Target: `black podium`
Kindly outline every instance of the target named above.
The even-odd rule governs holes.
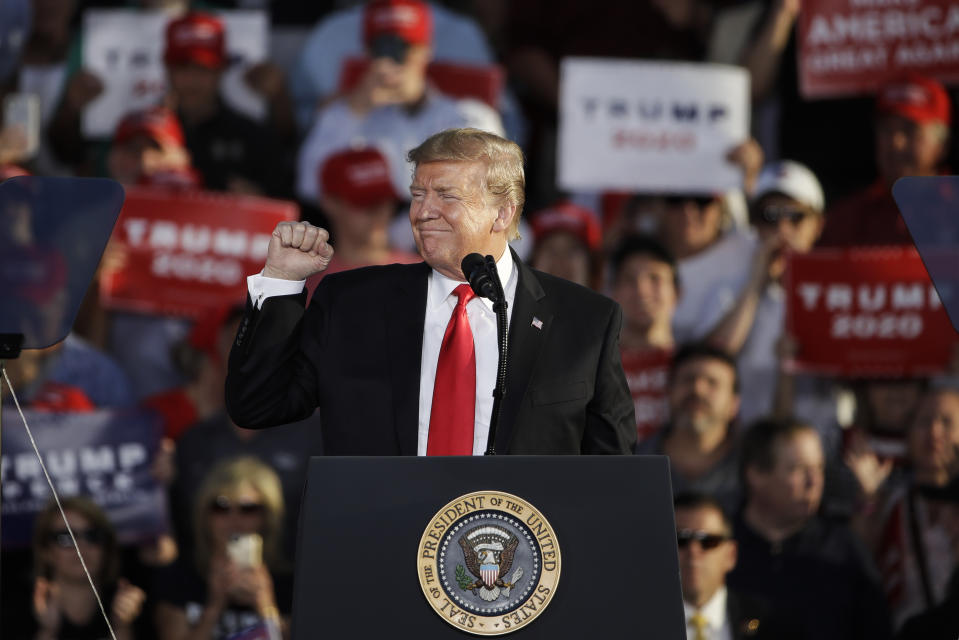
[[[388,637],[448,638],[508,633],[511,638],[647,638],[663,640],[686,638],[679,578],[677,548],[667,461],[663,456],[503,456],[499,457],[316,457],[311,459],[299,526],[292,629],[295,640],[319,637],[381,638]],[[497,587],[479,577],[477,554],[492,559],[491,548],[497,549],[497,562],[515,537],[539,540],[539,552],[525,558],[527,571],[519,570],[521,550]],[[538,589],[552,598],[537,612],[538,598],[517,606],[501,594],[489,603],[493,613],[471,617],[477,594],[496,595],[513,581],[513,601],[550,572],[559,580]],[[429,558],[442,557],[454,557],[447,573],[435,572]],[[529,504],[524,508],[494,498],[480,499],[495,494],[515,496]],[[479,524],[482,513],[508,525],[502,527]],[[468,547],[465,534],[470,531],[476,553]],[[464,557],[474,555],[472,566]]]

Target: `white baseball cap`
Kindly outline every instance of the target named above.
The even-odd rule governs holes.
[[[822,188],[817,178],[809,168],[795,161],[783,160],[766,165],[762,170],[757,180],[754,191],[753,201],[757,201],[765,195],[772,193],[780,193],[801,203],[821,213],[824,209],[824,196]]]

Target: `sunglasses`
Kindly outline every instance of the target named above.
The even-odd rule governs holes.
[[[388,57],[398,64],[403,64],[410,48],[410,43],[399,36],[394,34],[384,34],[373,39],[369,46],[370,54],[374,58]]]
[[[228,498],[224,496],[218,496],[209,504],[209,509],[211,513],[219,515],[235,512],[245,516],[261,515],[265,509],[263,503],[242,501],[234,503]]]
[[[669,206],[679,206],[687,202],[692,202],[701,208],[705,207],[715,201],[716,197],[705,195],[696,196],[692,195],[670,195],[664,197],[664,202]]]
[[[88,529],[74,529],[73,532],[78,543],[85,542],[94,545],[101,545],[104,541],[104,533],[100,530],[93,527]],[[47,536],[48,542],[62,548],[69,548],[73,546],[69,531],[65,529],[51,532]]]
[[[798,225],[806,219],[811,213],[805,210],[790,206],[780,206],[772,205],[763,208],[759,213],[758,222],[769,224],[776,224],[783,219],[788,220],[793,226]]]
[[[703,550],[710,550],[714,549],[724,542],[730,539],[730,536],[723,534],[718,534],[697,530],[684,529],[677,532],[677,543],[679,548],[687,547],[693,540],[697,541]]]

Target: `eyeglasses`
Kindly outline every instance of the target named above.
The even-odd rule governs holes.
[[[77,542],[85,542],[94,545],[99,545],[103,544],[105,536],[101,530],[93,528],[87,529],[74,529],[73,532]],[[69,548],[73,546],[69,531],[65,529],[50,532],[47,536],[48,542],[62,548]]]
[[[252,516],[262,514],[265,508],[262,503],[245,501],[234,503],[227,497],[222,495],[217,497],[209,504],[209,509],[211,513],[219,515],[235,512],[245,516]]]
[[[768,224],[776,224],[781,220],[786,219],[794,226],[798,225],[810,215],[813,215],[810,212],[793,206],[783,205],[770,205],[759,211],[758,222]]]
[[[700,208],[706,207],[717,199],[713,196],[705,195],[669,195],[664,197],[664,202],[669,206],[679,206],[687,202],[691,202],[695,204]]]
[[[694,540],[698,542],[703,550],[710,550],[714,549],[724,542],[730,539],[730,535],[710,533],[699,530],[684,529],[677,532],[677,543],[679,548],[687,547]]]

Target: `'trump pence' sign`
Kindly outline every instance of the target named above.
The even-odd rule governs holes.
[[[652,192],[716,193],[742,185],[741,171],[724,159],[728,151],[748,137],[750,94],[748,73],[743,68],[721,65],[605,59],[569,58],[562,61],[561,73],[558,181],[566,189],[610,189]]]
[[[156,414],[140,410],[102,410],[87,412],[52,412],[27,409],[25,415],[49,473],[60,494],[64,496],[82,495],[90,497],[106,510],[122,542],[129,543],[151,539],[167,529],[164,488],[158,484],[151,471],[159,446],[161,430]],[[4,547],[26,546],[30,543],[34,518],[47,504],[51,497],[45,478],[24,428],[8,409],[3,412],[2,453],[0,460],[0,478],[3,484],[2,507]]]

